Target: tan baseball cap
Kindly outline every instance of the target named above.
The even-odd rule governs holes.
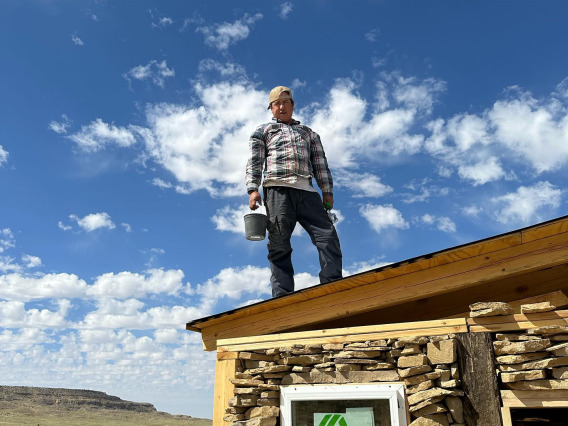
[[[270,107],[271,103],[279,99],[289,99],[293,101],[292,95],[292,91],[290,88],[283,86],[277,86],[271,90],[269,96],[269,105],[268,109],[270,109]]]

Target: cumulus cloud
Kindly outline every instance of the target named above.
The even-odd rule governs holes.
[[[456,232],[456,226],[454,222],[448,217],[444,216],[437,216],[429,214],[425,214],[421,217],[421,221],[426,224],[432,226],[436,229],[444,232],[451,233]]]
[[[193,319],[202,317],[210,312],[196,307],[172,306],[167,306],[154,307],[144,310],[145,303],[135,299],[130,299],[122,301],[111,299],[100,299],[98,302],[98,309],[94,311],[87,313],[84,318],[76,327],[83,329],[118,329],[147,330],[167,328],[183,329],[186,323]]]
[[[166,293],[164,294],[175,295],[183,288],[183,281],[184,275],[181,270],[150,269],[145,275],[130,272],[110,273],[103,274],[97,278],[93,285],[88,287],[87,295],[102,298],[106,298],[125,299],[134,297],[139,298],[146,297],[151,294]]]
[[[345,187],[352,191],[350,195],[355,198],[364,197],[381,197],[393,191],[393,188],[381,182],[378,176],[368,173],[360,174],[356,173],[343,174],[339,173],[335,180],[338,186]]]
[[[81,228],[87,232],[91,232],[96,230],[105,228],[111,230],[117,226],[113,223],[109,214],[104,212],[89,214],[81,218],[76,215],[72,214],[68,217],[77,223]]]
[[[65,318],[71,305],[70,301],[65,299],[61,299],[57,301],[57,310],[41,309],[34,308],[26,310],[24,302],[16,301],[0,301],[0,327],[14,328],[25,327],[46,328],[57,329],[66,327],[68,323]]]
[[[25,254],[23,255],[22,256],[22,261],[28,269],[29,268],[34,268],[38,267],[42,265],[42,261],[39,257],[26,254]]]
[[[151,60],[147,65],[139,65],[131,69],[122,76],[130,83],[131,79],[142,81],[146,80],[150,81],[157,86],[163,88],[165,84],[165,79],[170,78],[175,76],[175,71],[167,67],[167,63],[166,60],[159,62],[155,60]]]
[[[280,10],[279,15],[282,19],[286,20],[292,11],[293,10],[293,6],[292,2],[285,2],[280,5]]]
[[[359,211],[362,216],[367,220],[369,224],[375,231],[380,233],[382,230],[390,228],[405,229],[409,227],[408,222],[403,218],[402,213],[391,205],[381,205],[367,204],[360,207]]]
[[[215,48],[221,51],[225,51],[231,46],[247,38],[248,37],[255,22],[263,18],[262,14],[258,13],[253,16],[246,14],[241,18],[231,23],[226,22],[209,26],[202,26],[197,28],[197,32],[203,33],[205,44]]]
[[[326,156],[334,167],[355,169],[361,159],[376,161],[393,156],[414,154],[421,151],[425,136],[419,134],[414,134],[410,131],[419,116],[429,115],[438,95],[446,89],[444,83],[433,79],[419,80],[412,78],[404,78],[398,74],[381,73],[380,80],[377,84],[376,103],[371,103],[358,94],[356,83],[349,79],[338,80],[331,89],[327,98],[323,104],[314,104],[300,110],[301,115],[307,116],[311,126],[319,132],[325,145]]]
[[[220,231],[227,231],[239,234],[244,235],[245,231],[244,224],[244,215],[249,214],[250,210],[248,205],[242,205],[235,209],[234,209],[229,206],[225,206],[224,208],[217,210],[215,214],[211,219],[216,226],[216,229]]]
[[[0,146],[0,166],[7,162],[8,156],[9,155],[8,151],[5,150],[1,144]]]
[[[65,298],[69,299],[82,297],[86,294],[87,286],[86,282],[73,274],[59,273],[61,274],[48,274],[38,277],[31,277],[23,275],[19,273],[11,273],[13,274],[0,275],[0,298],[7,300],[27,302],[33,300],[42,299]]]
[[[270,276],[270,268],[260,268],[251,266],[247,266],[243,268],[227,268],[220,271],[216,276],[197,286],[196,293],[200,294],[211,300],[216,300],[221,297],[227,297],[233,299],[240,299],[243,294],[264,295],[271,295]]]
[[[216,61],[212,59],[205,59],[199,62],[198,70],[202,73],[213,71],[217,72],[219,75],[225,79],[231,79],[240,82],[246,83],[246,69],[242,65],[229,62],[223,63]]]
[[[95,152],[104,148],[105,146],[113,144],[120,147],[128,147],[133,145],[137,141],[131,130],[103,122],[99,117],[89,124],[82,126],[80,131],[74,134],[68,136],[68,138],[75,142],[82,151],[87,152]]]
[[[498,222],[507,224],[512,223],[519,223],[526,224],[543,220],[541,213],[544,207],[548,208],[546,212],[559,207],[562,199],[563,191],[546,181],[541,181],[530,187],[521,186],[514,192],[490,199],[496,208],[492,215]]]
[[[200,104],[193,106],[187,106],[166,104],[156,105],[148,109],[147,114],[149,128],[136,129],[145,142],[146,149],[151,158],[174,175],[179,183],[175,189],[181,193],[190,193],[204,188],[212,195],[233,195],[242,194],[243,171],[245,170],[250,132],[260,123],[269,121],[266,105],[267,94],[247,85],[224,83],[205,86],[198,83],[195,87]],[[232,110],[232,114],[226,115],[227,104],[240,106]]]
[[[517,87],[509,88],[503,99],[499,99],[489,108],[478,115],[470,114],[458,114],[448,120],[438,119],[430,121],[425,127],[431,132],[425,143],[426,151],[442,162],[442,170],[456,170],[462,179],[471,181],[475,186],[498,180],[516,178],[510,170],[515,164],[530,167],[537,175],[546,172],[554,171],[565,165],[568,160],[568,100],[564,95],[565,80],[547,97],[537,98],[529,92]]]
[[[15,247],[15,239],[12,232],[10,228],[3,228],[5,229],[0,229],[0,253],[1,253],[10,248]]]

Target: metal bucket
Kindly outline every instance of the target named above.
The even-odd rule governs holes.
[[[266,214],[260,213],[252,213],[244,215],[245,227],[245,233],[246,239],[253,241],[259,241],[265,239],[266,235],[267,223],[268,219]]]

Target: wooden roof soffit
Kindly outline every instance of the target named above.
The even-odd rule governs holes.
[[[334,282],[306,289],[281,298],[273,299],[226,313],[193,321],[187,324],[187,329],[201,332],[205,350],[215,350],[217,340],[276,333],[331,319],[338,319],[423,298],[457,291],[490,282],[568,263],[568,216],[549,222],[488,239],[348,277]],[[500,295],[494,294],[497,301]]]

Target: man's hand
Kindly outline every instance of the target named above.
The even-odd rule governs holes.
[[[325,194],[327,195],[323,195],[323,203],[324,207],[326,210],[330,210],[333,208],[334,204],[334,202],[333,195]],[[328,209],[328,204],[326,203],[329,203],[329,207]]]
[[[259,192],[258,191],[254,191],[250,193],[249,198],[249,207],[251,210],[255,210],[260,206],[262,205],[261,197]]]

